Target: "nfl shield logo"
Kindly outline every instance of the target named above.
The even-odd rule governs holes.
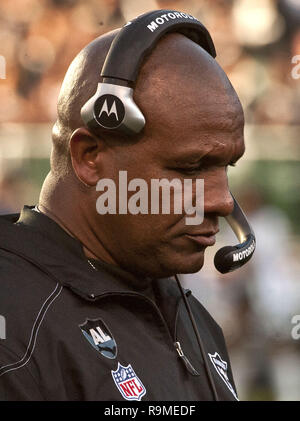
[[[127,366],[122,366],[118,361],[118,367],[116,371],[111,370],[112,377],[118,389],[123,397],[127,400],[135,400],[140,401],[142,397],[146,394],[146,389],[139,378],[138,378],[130,364]]]
[[[233,387],[232,386],[229,380],[227,373],[227,362],[221,359],[220,355],[219,355],[216,351],[214,355],[213,355],[209,353],[208,354],[213,365],[217,372],[220,376],[228,388],[234,396],[237,401],[239,399],[238,398]]]

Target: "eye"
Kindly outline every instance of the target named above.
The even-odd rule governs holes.
[[[204,166],[196,165],[198,166],[190,167],[178,167],[174,169],[178,172],[179,172],[184,175],[188,175],[190,176],[195,175],[204,168],[202,167]]]
[[[226,166],[226,172],[228,172],[228,168],[229,166],[232,167],[236,167],[236,162],[232,162],[227,165]]]
[[[201,171],[205,169],[210,167],[210,165],[206,164],[203,161],[202,163],[195,165],[191,165],[184,167],[180,167],[170,168],[173,170],[182,174],[186,176],[192,176],[196,175]],[[229,166],[234,167],[236,166],[236,162],[232,161],[226,165],[225,166],[226,171],[228,171],[228,168]],[[222,165],[224,168],[224,164]]]

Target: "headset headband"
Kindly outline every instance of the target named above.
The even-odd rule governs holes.
[[[216,53],[215,48],[208,30],[194,17],[188,14],[172,10],[157,10],[146,13],[127,23],[121,30],[112,43],[104,63],[101,73],[103,80],[98,85],[96,92],[81,109],[81,115],[85,124],[91,132],[98,136],[104,129],[132,135],[139,133],[145,125],[145,119],[142,113],[133,100],[133,90],[132,86],[137,79],[139,70],[144,57],[152,50],[163,35],[172,32],[180,32],[202,47],[215,59]]]
[[[101,72],[101,77],[108,78],[119,79],[130,82],[135,82],[142,62],[146,54],[150,53],[159,40],[164,34],[172,32],[178,32],[183,34],[195,42],[202,47],[214,58],[216,57],[216,51],[211,37],[208,31],[203,24],[194,17],[188,14],[171,10],[157,10],[157,11],[145,13],[125,25],[114,40],[107,55],[106,59]]]

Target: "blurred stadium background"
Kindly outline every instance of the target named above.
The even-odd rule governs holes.
[[[247,149],[245,156],[229,174],[232,190],[246,211],[257,235],[257,251],[250,264],[233,274],[219,275],[213,267],[213,256],[216,249],[208,250],[205,267],[199,274],[183,276],[184,285],[191,289],[223,328],[228,344],[240,400],[300,400],[300,340],[292,332],[300,332],[292,321],[293,316],[300,314],[300,222],[300,68],[296,67],[300,60],[300,0],[156,0],[13,0],[0,0],[0,213],[16,212],[25,204],[35,204],[42,181],[49,169],[50,140],[51,128],[56,116],[56,100],[64,74],[70,62],[83,46],[99,35],[120,26],[137,15],[150,10],[164,8],[176,9],[190,13],[202,20],[211,32],[217,48],[217,59],[228,75],[240,97],[245,110],[246,124],[245,136]],[[224,225],[217,247],[235,240],[229,229]]]

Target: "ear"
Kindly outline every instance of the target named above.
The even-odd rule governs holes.
[[[106,146],[104,142],[99,138],[94,136],[85,128],[82,127],[75,130],[72,134],[70,140],[70,152],[73,169],[78,179],[86,185],[89,186],[95,186],[101,176],[101,172],[103,155],[102,153]]]

